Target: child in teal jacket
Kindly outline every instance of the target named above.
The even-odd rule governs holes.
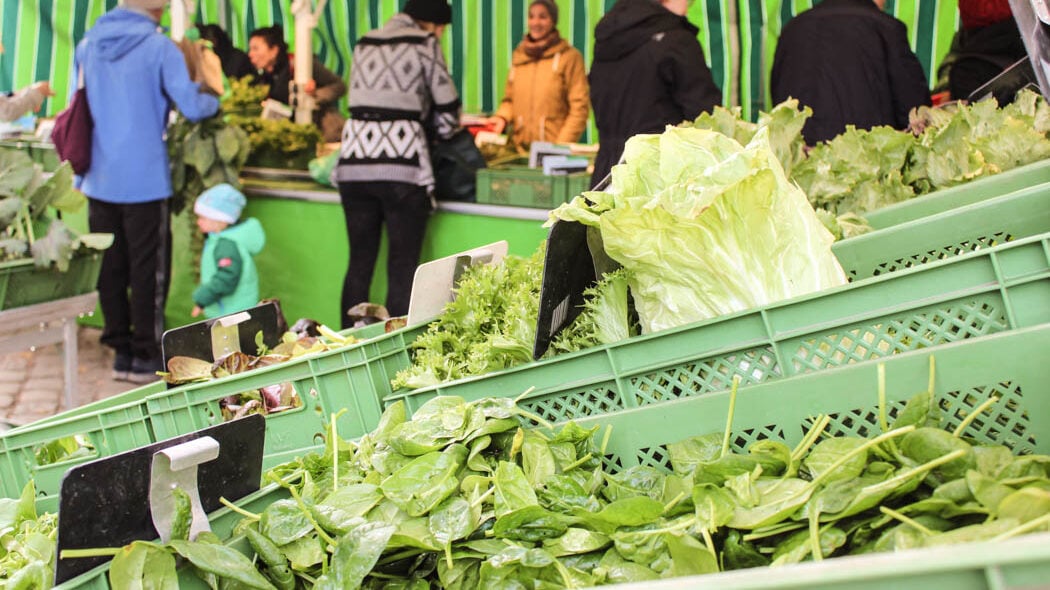
[[[201,259],[201,283],[192,295],[195,305],[192,312],[192,317],[198,317],[202,312],[206,318],[213,318],[244,310],[255,306],[259,299],[258,274],[252,257],[261,251],[265,243],[265,232],[256,218],[239,219],[246,202],[245,196],[231,185],[223,183],[206,190],[197,199],[194,206],[198,227],[207,235]]]

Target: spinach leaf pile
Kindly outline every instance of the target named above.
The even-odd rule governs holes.
[[[665,446],[668,465],[640,465],[618,469],[603,462],[610,431],[576,425],[533,427],[540,421],[504,398],[468,402],[453,396],[433,398],[409,420],[400,401],[387,409],[377,430],[356,441],[341,440],[332,430],[323,453],[306,455],[268,473],[288,494],[258,514],[247,513],[238,528],[255,550],[257,571],[247,569],[248,559],[223,553],[211,562],[200,556],[219,550],[210,537],[201,542],[180,541],[169,548],[189,560],[215,588],[224,577],[254,588],[566,588],[640,581],[824,559],[835,556],[1002,539],[1050,528],[1050,456],[1014,456],[1007,447],[977,444],[962,436],[968,424],[998,400],[990,399],[952,432],[941,429],[938,407],[928,391],[912,397],[891,421],[882,410],[881,433],[869,439],[831,435],[828,417],[815,416],[812,428],[794,449],[777,440],[760,440],[746,449],[733,450],[726,432],[705,434]],[[116,562],[110,576],[114,588],[132,587],[118,583],[129,576]]]

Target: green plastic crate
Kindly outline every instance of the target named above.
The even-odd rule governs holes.
[[[1018,191],[1013,193],[911,221],[835,243],[832,249],[851,280],[877,276],[898,270],[990,247],[1016,239],[1040,234],[1050,231],[1050,182]]]
[[[37,427],[25,427],[5,432],[0,438],[0,494],[7,498],[17,498],[28,481],[33,478],[38,494],[38,509],[54,512],[58,510],[58,495],[63,477],[68,469],[100,457],[108,456],[156,442],[144,401],[119,405],[102,412],[85,414]],[[92,455],[40,466],[35,457],[36,448],[53,440],[75,435],[84,436],[96,450]]]
[[[992,395],[1002,396],[1000,402],[970,425],[965,434],[983,442],[1008,445],[1016,452],[1050,452],[1050,374],[1031,357],[1050,357],[1050,325],[1037,327],[895,356],[885,362],[889,414],[895,415],[909,396],[927,387],[930,355],[936,357],[935,394],[951,428],[957,426],[973,409]],[[621,590],[717,588],[727,590],[759,589],[778,590],[872,590],[892,587],[898,590],[939,588],[955,590],[999,590],[1043,587],[1050,574],[1050,535],[1036,534],[1007,541],[838,558],[776,568],[758,568],[710,575],[613,586]],[[874,364],[850,366],[739,389],[732,430],[734,448],[740,450],[756,440],[773,438],[793,445],[800,440],[815,414],[828,414],[832,419],[828,433],[867,436],[878,433],[877,370]],[[595,416],[576,421],[583,427],[612,426],[605,460],[611,472],[639,464],[668,469],[666,444],[696,435],[724,430],[729,403],[726,392],[602,416]],[[233,546],[248,552],[242,541],[231,536],[239,516],[224,508],[210,515],[213,530]],[[105,565],[60,586],[63,590],[109,589]],[[287,494],[283,489],[270,487],[236,503],[255,514]],[[186,568],[179,573],[181,588],[205,588]]]
[[[51,510],[57,509],[61,479],[67,470],[79,464],[194,431],[223,421],[218,402],[227,396],[273,384],[291,382],[303,403],[300,407],[267,417],[267,439],[264,455],[267,468],[287,460],[324,441],[320,439],[333,414],[343,408],[349,410],[338,419],[339,431],[353,437],[373,429],[382,411],[380,396],[390,392],[390,379],[410,363],[408,347],[426,326],[415,326],[385,334],[380,324],[348,332],[372,340],[218,380],[166,389],[161,381],[0,434],[0,497],[18,497],[27,480],[34,479],[42,505]],[[82,436],[96,449],[93,455],[40,466],[35,457],[36,448],[56,439],[76,435]]]
[[[145,398],[151,427],[158,442],[223,422],[219,401],[228,396],[268,385],[291,382],[302,402],[301,407],[267,416],[267,438],[264,449],[264,469],[285,462],[322,443],[332,415],[341,410],[347,410],[336,420],[339,431],[345,437],[357,437],[371,430],[377,425],[383,409],[382,396],[390,391],[390,382],[398,372],[410,365],[409,347],[427,326],[419,325],[382,335],[360,343],[304,358],[300,361],[279,364],[241,374],[237,378],[187,385]]]
[[[553,209],[589,189],[590,175],[585,172],[562,175],[544,175],[542,170],[525,166],[509,166],[498,168],[484,168],[477,171],[476,199],[478,203],[548,209]]]
[[[1004,444],[1017,453],[1050,453],[1050,370],[1036,359],[1050,358],[1050,325],[900,355],[885,361],[886,391],[892,417],[903,407],[904,400],[927,387],[930,356],[936,359],[934,392],[950,429],[954,429],[973,409],[993,395],[1000,396],[1000,402],[976,419],[964,433],[982,443]],[[1050,535],[1042,534],[1001,543],[986,543],[855,557],[831,558],[826,561],[772,569],[763,568],[644,584],[644,588],[803,589],[965,589],[1046,588],[1050,577]],[[827,433],[867,437],[878,433],[877,368],[874,362],[748,387],[739,390],[732,428],[734,449],[740,450],[759,439],[781,440],[792,446],[800,440],[815,414],[827,414],[832,420]],[[612,426],[606,460],[615,469],[640,464],[666,468],[666,445],[691,436],[724,430],[730,396],[724,392],[577,421],[582,427]]]
[[[12,432],[53,422],[108,410],[130,403],[144,400],[147,396],[168,391],[168,389],[163,381],[157,381],[112,396],[73,408],[13,429]],[[351,335],[362,340],[376,337],[385,334],[385,327],[383,323],[376,323],[364,327],[345,330],[338,332],[344,336]],[[229,377],[226,379],[234,379],[237,377]]]
[[[61,272],[54,268],[38,269],[32,259],[0,262],[0,310],[36,304],[89,293],[95,290],[102,262],[102,252],[91,252],[84,254],[79,254],[72,259],[66,272]]]
[[[1030,187],[1050,182],[1050,158],[1010,170],[997,175],[986,176],[967,183],[940,190],[893,205],[862,214],[874,229],[881,229],[936,214],[945,212],[957,207],[968,205]]]
[[[1038,236],[774,304],[472,378],[387,396],[387,402],[403,399],[411,411],[436,395],[458,395],[470,400],[495,395],[515,396],[535,387],[522,406],[550,422],[594,416],[728,389],[734,375],[747,385],[885,357],[904,352],[1050,322],[1050,233]]]

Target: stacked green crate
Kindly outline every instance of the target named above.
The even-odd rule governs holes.
[[[947,423],[940,426],[952,430],[967,421],[963,436],[980,444],[1004,445],[1017,454],[1050,452],[1050,381],[1045,368],[1031,359],[1050,356],[1050,324],[1039,327],[903,354],[885,361],[887,415],[892,420],[910,396],[932,384],[931,392]],[[718,588],[722,589],[821,590],[960,588],[971,590],[1041,587],[1050,572],[1050,545],[1047,534],[1035,534],[1008,540],[827,559],[769,569],[765,567],[612,587],[627,590],[646,588],[683,589]],[[740,388],[733,413],[731,447],[738,452],[757,440],[779,440],[790,446],[800,442],[818,414],[830,417],[827,435],[869,437],[881,431],[877,367],[872,364],[839,367],[829,371]],[[722,393],[577,420],[581,428],[609,427],[605,460],[611,474],[638,464],[668,471],[667,445],[690,437],[724,430],[730,410],[730,393]],[[251,555],[245,543],[232,532],[241,516],[225,508],[211,515],[212,528],[225,542]],[[106,565],[61,585],[62,590],[109,589]],[[237,502],[240,507],[257,514],[272,502],[288,497],[285,489],[270,487]],[[207,588],[187,567],[180,572],[180,588]],[[975,420],[969,415],[992,396],[1000,398]],[[931,356],[937,361],[934,379],[930,380]]]

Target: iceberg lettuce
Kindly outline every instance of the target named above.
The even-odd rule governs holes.
[[[768,129],[760,128],[746,146],[716,131],[687,127],[670,127],[660,135],[639,135],[627,141],[622,162],[613,168],[611,185],[606,192],[589,192],[552,212],[552,219],[576,221],[599,228],[607,255],[624,266],[644,334],[767,304],[846,283],[846,277],[830,249],[834,238],[822,224],[801,190],[788,180],[770,144]]]

